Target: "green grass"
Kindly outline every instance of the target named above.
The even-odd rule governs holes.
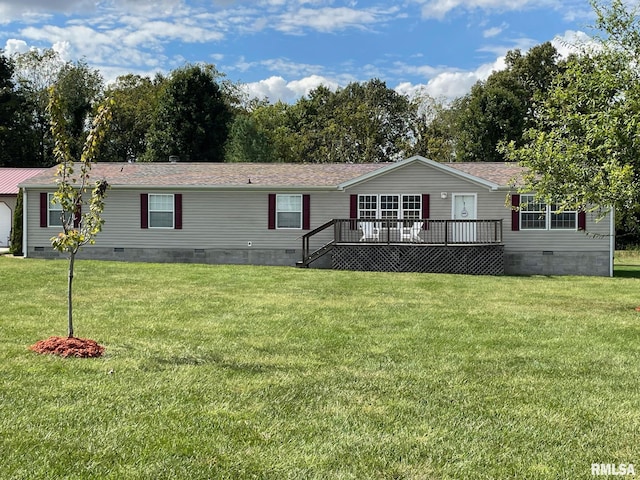
[[[616,278],[560,277],[488,277],[327,271],[243,266],[169,265],[78,261],[76,272],[76,336],[92,338],[106,346],[106,355],[98,359],[65,359],[32,353],[27,347],[42,338],[66,333],[66,262],[1,258],[0,321],[0,437],[1,479],[213,479],[217,478],[302,479],[524,479],[591,478],[591,463],[634,463],[640,471],[640,312],[639,267],[619,266]]]

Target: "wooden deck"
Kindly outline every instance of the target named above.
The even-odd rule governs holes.
[[[429,272],[500,275],[504,273],[504,248],[502,242],[502,220],[440,220],[418,219],[409,221],[390,219],[334,219],[303,236],[303,257],[297,266],[306,267],[318,259],[330,253],[332,268],[344,270]],[[310,246],[310,238],[329,229],[333,229],[333,240],[319,248],[312,250]]]

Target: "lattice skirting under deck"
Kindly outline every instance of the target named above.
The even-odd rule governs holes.
[[[343,270],[403,272],[442,273],[470,274],[479,275],[504,275],[504,246],[498,245],[441,246],[381,245],[336,245],[332,253],[332,265],[334,269]]]

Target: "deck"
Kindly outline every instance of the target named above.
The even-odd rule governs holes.
[[[298,266],[305,267],[327,254],[331,253],[331,265],[333,269],[372,271],[396,271],[500,275],[504,273],[504,249],[502,241],[502,220],[441,220],[419,219],[409,221],[392,219],[334,219],[303,236],[303,257]],[[310,248],[311,239],[317,235],[328,230],[333,232],[333,239],[321,247],[314,249]]]

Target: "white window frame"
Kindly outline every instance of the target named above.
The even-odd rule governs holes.
[[[578,229],[578,212],[574,210],[565,210],[561,212],[558,212],[557,204],[552,204],[548,206],[550,213],[548,216],[549,222],[549,230],[569,230],[573,231]],[[571,222],[574,226],[564,227],[553,226],[555,220],[559,220],[561,216],[566,216],[569,215],[573,215],[573,219]]]
[[[148,210],[147,214],[148,220],[148,228],[153,229],[175,229],[175,194],[170,194],[148,193]],[[152,222],[152,213],[168,213],[171,212],[171,226],[154,226]],[[171,210],[167,210],[155,209],[152,208],[152,197],[171,197]]]
[[[63,211],[62,207],[59,202],[54,200],[54,193],[49,192],[47,199],[47,227],[63,227],[62,216]],[[52,214],[56,213],[56,221],[52,223]]]
[[[520,230],[546,231],[550,230],[555,231],[576,231],[578,227],[578,212],[573,210],[566,210],[560,213],[557,212],[557,206],[554,204],[548,204],[544,202],[535,200],[535,195],[531,194],[524,194],[520,196],[519,225]],[[544,225],[539,227],[527,227],[523,216],[532,214],[538,214],[544,218]],[[572,227],[563,227],[553,226],[554,222],[562,215],[573,215]],[[541,208],[537,210],[526,210],[529,204],[539,205]]]
[[[276,194],[276,205],[275,209],[276,225],[276,229],[283,230],[302,230],[303,224],[303,194]],[[281,214],[293,214],[298,213],[299,226],[296,227],[292,226],[280,226],[281,223],[280,218]],[[290,203],[288,201],[286,206],[284,200],[285,197],[289,199],[295,198],[299,198],[299,210],[289,210],[283,209],[284,206],[289,207]]]
[[[400,201],[401,217],[404,220],[417,220],[422,218],[422,194],[403,194]],[[405,205],[412,201],[417,204],[417,208],[405,208]],[[414,197],[411,201],[410,197]]]
[[[378,218],[378,210],[379,200],[378,195],[364,194],[360,194],[358,197],[358,219],[374,219]]]

